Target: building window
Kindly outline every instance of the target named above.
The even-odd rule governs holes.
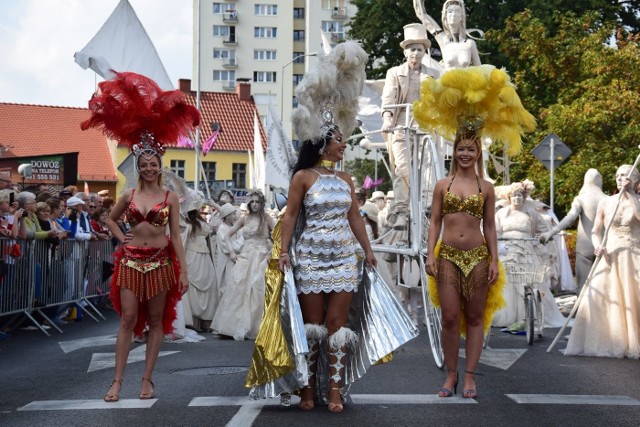
[[[303,52],[293,52],[293,62],[295,63],[299,63],[304,64],[305,60],[305,53]]]
[[[254,9],[255,11],[255,15],[260,16],[273,16],[277,15],[277,5],[273,4],[255,4]]]
[[[231,87],[235,87],[235,82],[236,78],[235,74],[235,70],[213,70],[213,80],[215,81],[219,81],[228,82],[229,86]]]
[[[171,160],[170,163],[170,170],[178,176],[184,179],[185,177],[185,160]]]
[[[209,184],[216,180],[216,162],[208,162],[204,161],[206,162],[202,162],[203,172]]]
[[[232,179],[234,183],[235,188],[246,188],[246,163],[232,163]]]
[[[226,59],[235,58],[235,49],[226,49],[214,48],[213,51],[213,58],[216,59]]]
[[[304,41],[305,37],[305,31],[303,30],[294,30],[293,33],[293,40],[296,41]]]
[[[277,27],[254,27],[254,36],[257,38],[275,38],[277,35]]]
[[[341,9],[345,8],[345,0],[322,0],[322,9],[337,9],[335,8]]]
[[[332,42],[344,39],[345,35],[345,30],[343,22],[331,21],[322,21],[322,31],[331,33]]]
[[[225,25],[214,25],[213,28],[213,36],[225,37],[230,35],[230,27]]]
[[[276,82],[276,72],[266,71],[255,71],[254,74],[254,82]]]
[[[254,52],[254,60],[276,60],[277,58],[276,50],[255,49]]]
[[[293,85],[296,86],[301,82],[303,78],[303,74],[293,74]]]
[[[304,19],[305,17],[305,9],[303,8],[294,8],[293,11],[293,18],[296,19]]]

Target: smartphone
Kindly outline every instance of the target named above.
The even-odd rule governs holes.
[[[9,203],[10,207],[14,202],[15,200],[15,194],[14,192],[10,192],[9,199]]]

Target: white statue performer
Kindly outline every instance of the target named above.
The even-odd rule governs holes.
[[[602,190],[602,175],[595,169],[590,169],[585,173],[583,185],[578,195],[574,199],[570,210],[564,218],[555,226],[550,231],[543,233],[540,237],[541,243],[546,243],[552,236],[573,225],[578,217],[579,219],[576,246],[576,260],[575,264],[578,289],[582,287],[590,271],[595,258],[593,246],[591,240],[592,227],[595,219],[598,205],[601,200],[606,196]]]
[[[425,11],[423,1],[419,0],[414,0],[414,8],[418,17],[422,22],[426,28],[434,37],[438,43],[443,57],[442,64],[445,71],[455,68],[465,68],[469,66],[476,66],[481,64],[480,58],[476,44],[466,27],[466,14],[463,0],[448,0],[443,4],[441,21],[443,28],[429,15]],[[481,30],[473,29],[483,36]]]
[[[381,99],[383,120],[382,131],[387,133],[394,132],[385,137],[393,175],[393,189],[395,196],[395,206],[389,217],[389,221],[394,229],[405,229],[407,224],[409,201],[409,158],[410,154],[405,143],[405,133],[403,129],[392,131],[395,126],[404,125],[406,121],[406,108],[388,108],[384,106],[411,103],[420,99],[420,90],[421,82],[430,77],[439,77],[438,71],[423,64],[422,61],[431,44],[426,37],[426,31],[424,26],[420,24],[409,24],[404,27],[404,39],[400,44],[404,51],[406,62],[387,71],[385,83]]]
[[[500,256],[506,267],[510,264],[536,264],[541,268],[554,261],[549,255],[554,255],[555,251],[551,251],[538,245],[534,245],[533,238],[548,230],[548,225],[536,210],[533,200],[526,200],[534,188],[532,181],[512,183],[508,195],[511,204],[496,211],[496,229],[499,239],[512,239],[503,241],[507,251],[501,251]],[[523,299],[523,287],[514,283],[510,283],[505,287],[504,296],[508,306],[497,312],[492,323],[496,326],[508,326],[525,318]],[[550,288],[550,281],[549,274],[545,274],[544,282],[537,286],[543,295],[542,299],[545,321],[545,327],[561,327],[564,322],[564,318],[560,312]]]
[[[621,165],[616,172],[616,182],[620,194],[603,198],[599,204],[593,228],[592,237],[596,255],[603,257],[598,262],[591,279],[584,290],[583,299],[578,309],[566,349],[564,355],[575,355],[640,359],[640,271],[637,267],[640,263],[640,197],[633,191],[640,178],[640,173],[630,165]],[[609,228],[605,240],[605,227]]]

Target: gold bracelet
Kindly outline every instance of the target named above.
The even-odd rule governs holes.
[[[281,258],[285,256],[287,256],[290,254],[286,253],[280,253],[279,257]]]

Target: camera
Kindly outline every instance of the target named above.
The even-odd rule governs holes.
[[[73,222],[76,221],[77,221],[78,215],[77,209],[75,207],[71,207],[68,209],[71,209],[71,213],[69,216],[69,220]]]

